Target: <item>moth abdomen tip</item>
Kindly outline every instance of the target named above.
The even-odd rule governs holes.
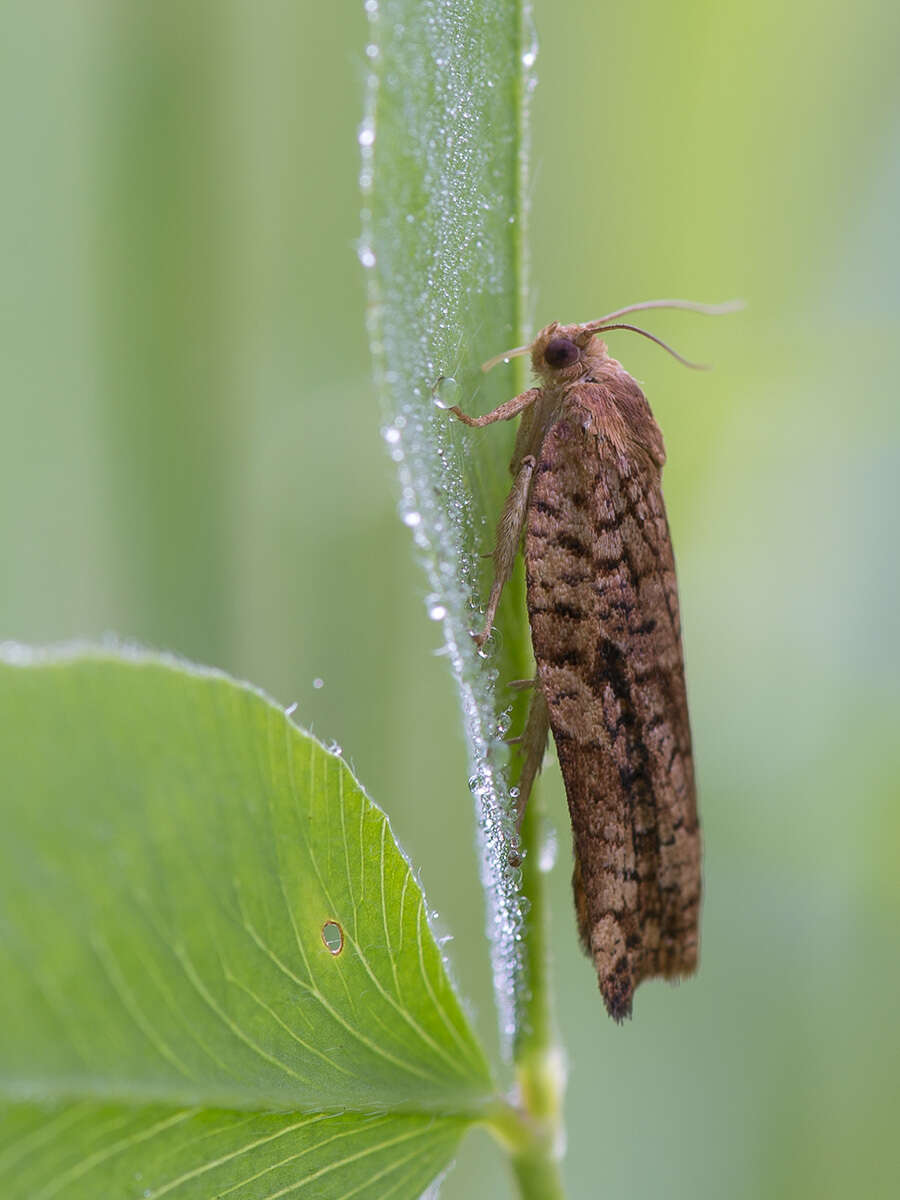
[[[633,990],[629,984],[626,991],[622,992],[619,983],[615,980],[611,985],[601,982],[600,989],[609,1016],[618,1024],[622,1024],[625,1019],[631,1019],[632,1013]]]
[[[627,956],[621,956],[611,971],[598,977],[599,988],[609,1015],[620,1025],[624,1019],[632,1017],[632,1006],[635,984]]]

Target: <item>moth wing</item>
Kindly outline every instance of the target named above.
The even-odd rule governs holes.
[[[622,439],[621,410],[603,384],[584,385],[570,393],[544,438],[529,499],[525,538],[528,607],[539,681],[546,699],[572,819],[575,856],[574,889],[582,941],[595,962],[600,988],[612,1017],[629,1015],[635,986],[654,975],[675,977],[691,973],[696,967],[700,892],[700,845],[674,561],[661,488],[662,439],[636,383],[626,377],[645,409],[655,437],[641,444]]]

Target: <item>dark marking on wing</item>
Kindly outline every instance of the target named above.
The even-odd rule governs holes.
[[[700,895],[700,846],[674,562],[661,489],[662,438],[636,385],[628,376],[626,439],[614,390],[600,385],[582,386],[570,394],[543,440],[528,505],[525,540],[528,605],[539,681],[546,697],[573,824],[575,859],[573,886],[582,942],[593,959],[607,1008],[618,1021],[630,1014],[634,988],[651,976],[680,977],[696,968]],[[642,419],[650,423],[647,430],[631,428]]]

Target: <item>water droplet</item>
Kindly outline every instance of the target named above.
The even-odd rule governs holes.
[[[452,376],[442,376],[436,382],[432,390],[432,398],[435,406],[443,410],[447,410],[450,407],[441,396],[448,391],[452,398],[458,387],[457,382]]]
[[[433,604],[428,610],[429,618],[435,621],[443,620],[447,616],[447,611],[445,606],[441,604]]]
[[[375,266],[377,260],[373,251],[368,247],[361,247],[358,253],[359,258],[362,265],[367,268],[371,268]]]
[[[358,142],[361,147],[371,147],[375,141],[375,131],[373,126],[366,124],[360,130],[358,134]]]
[[[378,11],[378,0],[365,0],[364,6],[365,12],[371,16],[377,15]]]
[[[379,51],[377,45],[373,44],[368,44],[365,50],[366,56],[370,59],[375,59],[378,55]]]
[[[417,528],[421,523],[421,514],[415,510],[404,514],[403,519],[404,524],[411,528]]]
[[[468,779],[469,790],[475,795],[481,797],[487,794],[490,790],[490,782],[484,771],[478,771]]]
[[[322,688],[324,685],[324,680],[319,677],[313,678],[312,687],[317,690]]]
[[[285,716],[290,717],[296,712],[298,706],[298,702],[294,702],[284,709]]]
[[[328,747],[328,751],[332,754],[339,757],[342,756],[343,752],[341,745],[334,741],[332,741]]]
[[[537,54],[535,49],[531,48],[522,55],[522,62],[525,67],[530,69],[536,63]]]
[[[395,445],[399,443],[401,438],[400,431],[394,427],[388,427],[383,434],[384,440],[390,445]]]

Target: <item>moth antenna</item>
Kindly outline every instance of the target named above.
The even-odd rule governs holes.
[[[488,372],[495,366],[502,362],[507,361],[512,358],[521,356],[529,353],[531,349],[530,345],[519,347],[500,353],[484,363],[481,368],[484,373]]]
[[[701,370],[710,370],[709,365],[696,363],[686,359],[661,339],[643,328],[628,323],[616,323],[594,327],[593,322],[589,330],[594,333],[600,333],[620,329],[633,331],[651,340],[669,353],[677,360],[690,369]]]
[[[708,304],[679,299],[659,299],[629,305],[614,311],[596,320],[580,326],[584,332],[595,331],[595,327],[606,323],[633,312],[654,309],[681,309],[711,315],[719,315],[741,310],[745,307],[745,302],[737,298],[718,304]]]

